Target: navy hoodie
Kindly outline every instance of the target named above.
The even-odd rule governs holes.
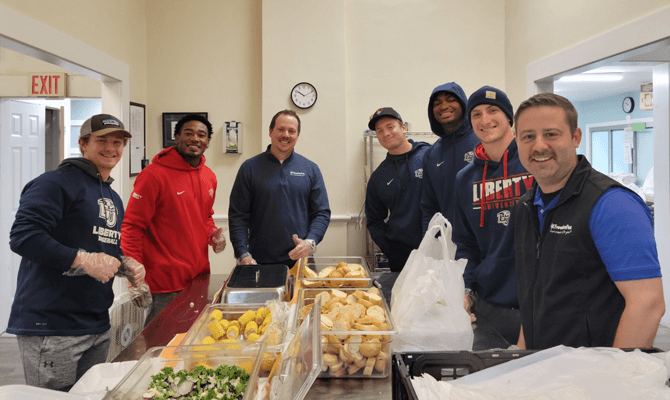
[[[522,195],[532,187],[533,179],[520,162],[517,149],[516,141],[512,140],[499,163],[489,160],[481,144],[477,145],[475,152],[475,160],[459,172],[456,179],[456,198],[458,211],[453,226],[453,240],[457,247],[456,259],[463,258],[468,260],[464,273],[465,287],[474,289],[480,297],[491,303],[505,307],[518,308],[518,291],[515,268],[513,218],[514,206]],[[486,196],[482,195],[485,187]]]
[[[270,151],[270,144],[266,151],[244,162],[240,167],[231,192],[229,206],[229,219],[230,237],[236,258],[248,251],[259,264],[284,263],[291,266],[296,262],[287,255],[296,246],[291,236],[296,233],[300,239],[312,239],[318,244],[323,238],[329,224],[331,213],[324,181],[317,164],[293,151],[290,156],[281,163]]]
[[[22,257],[18,274],[17,287],[6,332],[19,335],[61,336],[98,334],[110,329],[108,309],[112,304],[114,296],[112,288],[113,279],[104,284],[88,275],[76,276],[64,276],[64,272],[69,270],[80,248],[90,252],[101,252],[116,257],[121,255],[120,242],[121,228],[124,210],[120,197],[110,186],[112,179],[103,182],[94,164],[85,158],[65,159],[55,171],[46,172],[28,183],[23,189],[18,210],[10,234],[10,248]]]
[[[422,220],[422,233],[427,230],[430,219],[439,212],[452,223],[455,215],[455,205],[454,186],[457,172],[470,163],[474,158],[474,147],[479,141],[473,131],[466,112],[467,97],[461,87],[453,81],[436,87],[431,94],[428,105],[428,116],[433,133],[440,137],[425,153],[423,162],[424,174],[424,181],[421,200]],[[456,131],[450,134],[445,133],[443,125],[434,118],[432,101],[439,92],[445,92],[455,95],[460,102],[463,114],[461,125]]]
[[[367,227],[373,240],[387,257],[393,270],[400,270],[406,261],[411,250],[418,248],[422,238],[421,212],[420,205],[423,172],[422,163],[423,155],[430,145],[424,142],[415,142],[409,138],[413,148],[406,153],[398,155],[387,154],[386,158],[373,172],[368,183],[365,204]]]

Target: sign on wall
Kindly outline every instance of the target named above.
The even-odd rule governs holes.
[[[29,75],[29,85],[30,83],[29,94],[30,97],[66,97],[66,73],[57,74],[49,73],[42,74],[37,73]]]

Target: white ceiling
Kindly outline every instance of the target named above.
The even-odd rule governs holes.
[[[589,75],[605,73],[618,73],[624,78],[620,80],[612,82],[567,82],[559,80],[554,81],[554,92],[563,96],[574,102],[579,102],[597,99],[634,91],[639,93],[641,85],[652,81],[652,67],[641,62],[642,65],[617,65],[600,67],[577,75],[585,76]]]
[[[576,71],[564,73],[554,77],[554,92],[563,96],[574,102],[584,101],[607,97],[632,91],[639,92],[641,85],[652,81],[652,69],[654,65],[663,62],[670,62],[670,41],[662,40],[657,42],[605,60],[580,68]],[[622,75],[623,79],[613,82],[565,82],[558,79],[563,76],[599,74],[600,73],[617,73]]]

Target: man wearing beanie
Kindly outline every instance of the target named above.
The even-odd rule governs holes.
[[[457,212],[453,225],[453,239],[457,247],[456,259],[463,258],[469,260],[463,274],[466,289],[465,308],[473,313],[478,325],[488,327],[497,331],[511,344],[516,344],[519,336],[520,322],[513,239],[514,235],[511,214],[520,197],[532,187],[533,179],[520,162],[513,130],[513,108],[506,94],[498,89],[485,85],[470,96],[466,111],[475,134],[481,142],[475,146],[475,159],[457,174],[455,187]]]
[[[374,130],[380,145],[388,151],[386,158],[371,175],[367,188],[365,204],[367,227],[372,238],[389,260],[389,267],[396,278],[405,264],[412,250],[417,249],[422,239],[421,212],[419,206],[423,174],[422,159],[425,152],[430,146],[424,142],[416,142],[406,137],[406,128],[400,115],[391,107],[383,107],[372,114],[368,126],[370,130]],[[387,282],[381,286],[384,291],[392,288],[392,282]]]
[[[473,150],[478,141],[472,130],[465,110],[467,102],[467,97],[461,87],[452,81],[436,87],[429,98],[428,113],[431,129],[439,138],[425,153],[423,163],[424,176],[421,200],[422,222],[422,234],[427,230],[429,222],[435,213],[439,212],[451,222],[455,214],[455,205],[454,186],[457,172],[473,160],[474,156]]]

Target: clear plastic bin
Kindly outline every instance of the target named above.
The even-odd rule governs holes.
[[[281,356],[273,374],[269,377],[270,393],[269,398],[282,399],[302,400],[308,392],[322,369],[322,354],[320,350],[321,345],[320,316],[316,309],[308,313],[296,332],[288,346]]]
[[[180,353],[176,352],[177,347],[156,347],[149,349],[137,364],[104,399],[111,400],[129,400],[141,399],[148,389],[152,381],[152,377],[160,372],[165,367],[172,367],[175,371],[186,370],[191,371],[198,365],[206,364],[206,366],[214,369],[222,365],[237,366],[241,367],[250,375],[244,395],[242,400],[250,400],[256,397],[258,390],[258,374],[262,358],[266,347],[264,343],[248,343],[240,344],[233,349],[223,344],[217,344],[205,346],[183,346]]]
[[[298,273],[298,278],[303,288],[366,288],[372,286],[372,275],[366,262],[363,257],[346,257],[309,257],[303,261]],[[332,267],[333,271],[340,263],[351,264],[359,264],[362,268],[362,275],[358,277],[346,277],[346,273],[341,277],[311,277],[305,273],[305,267],[317,274],[323,274],[326,269]]]
[[[321,314],[328,316],[334,326],[329,330],[322,323],[321,332],[323,365],[328,369],[320,373],[319,378],[385,378],[391,371],[391,347],[393,339],[397,333],[397,329],[391,315],[386,301],[379,294],[374,315],[379,315],[379,310],[383,311],[385,326],[375,326],[371,324],[367,311],[371,307],[365,306],[365,313],[361,312],[356,320],[361,322],[352,322],[347,330],[337,330],[343,326],[337,323],[338,318],[332,311],[334,301],[319,297],[322,302]],[[375,291],[376,288],[361,289],[347,288],[338,289],[303,289],[299,291],[295,310],[296,314],[294,320],[296,326],[301,323],[307,306],[314,304],[315,300],[320,293],[326,293],[341,292],[346,296],[344,302],[351,307],[361,307],[352,305],[354,300],[350,296],[362,295],[360,292]],[[342,312],[352,313],[356,317],[352,309],[343,309]]]
[[[267,307],[266,304],[210,304],[203,310],[201,314],[186,334],[182,343],[187,349],[197,345],[204,345],[205,338],[212,336],[209,326],[212,321],[211,314],[216,311],[220,311],[223,319],[230,321],[239,320],[247,311],[251,310],[256,312],[260,307]],[[267,347],[264,355],[259,374],[260,377],[266,377],[269,373],[282,348],[282,344],[285,342],[290,308],[289,303],[278,302],[276,308],[271,306],[274,312],[272,322],[263,335],[257,341],[265,343]],[[254,343],[247,341],[244,335],[244,330],[241,326],[236,341],[236,343]],[[219,340],[215,343],[225,343]],[[226,343],[233,346],[235,343]],[[277,315],[281,313],[286,315]],[[178,351],[182,351],[181,347]]]

